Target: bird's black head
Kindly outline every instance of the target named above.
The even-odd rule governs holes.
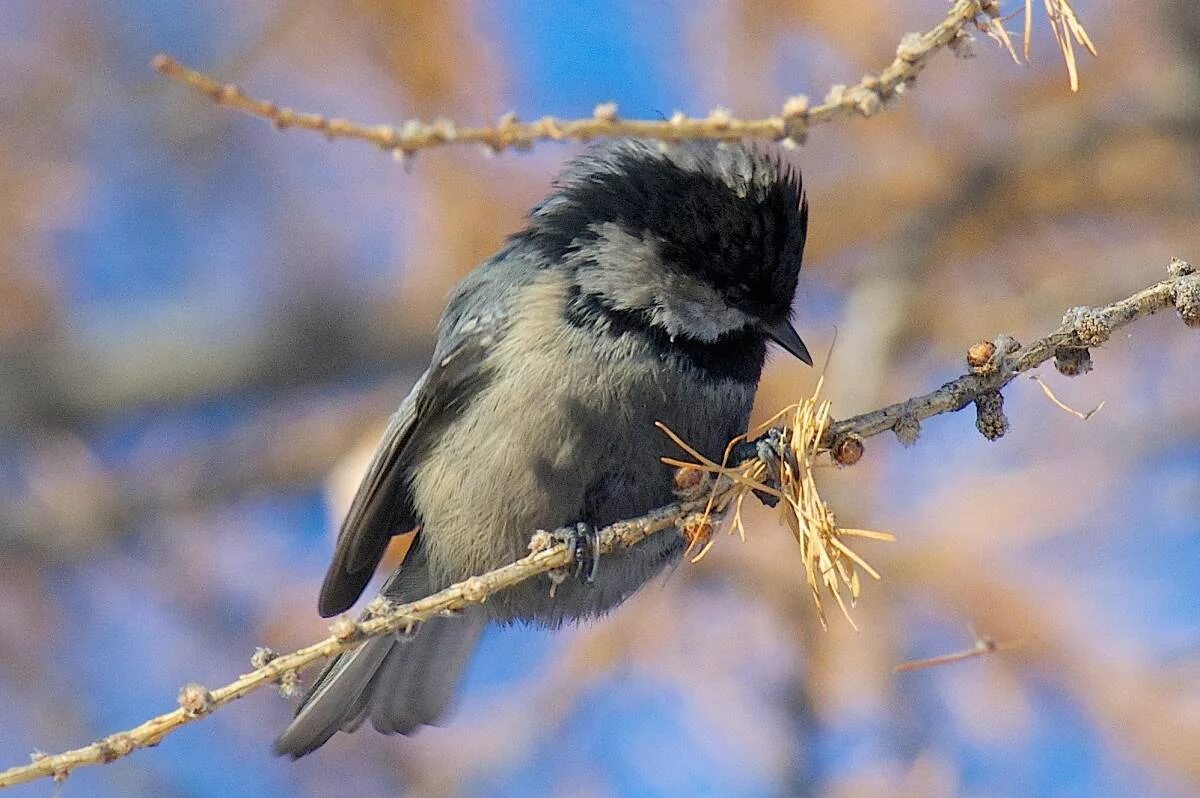
[[[577,288],[593,301],[617,312],[633,313],[674,340],[680,337],[700,343],[714,343],[735,334],[771,337],[806,363],[812,360],[788,321],[806,239],[807,207],[799,174],[773,156],[737,145],[701,142],[667,145],[636,140],[620,140],[595,147],[571,165],[556,182],[556,191],[532,211],[529,228],[515,238],[539,249],[550,263],[563,263],[574,270]]]

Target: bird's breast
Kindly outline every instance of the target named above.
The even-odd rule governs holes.
[[[676,368],[633,336],[603,337],[563,321],[563,310],[568,294],[567,284],[549,279],[530,286],[493,354],[492,378],[446,427],[413,474],[413,490],[433,573],[448,583],[496,567],[524,555],[531,533],[584,520],[598,527],[672,501],[670,470],[659,461],[663,455],[683,455],[654,425],[659,421],[706,455],[719,458],[727,441],[745,430],[755,385],[734,381],[713,382]]]

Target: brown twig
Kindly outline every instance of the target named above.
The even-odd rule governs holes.
[[[1106,402],[1102,401],[1090,411],[1080,411],[1068,405],[1057,397],[1047,384],[1037,375],[1033,375],[1029,378],[1039,385],[1047,398],[1056,406],[1083,421],[1087,421],[1097,413],[1105,406]]]
[[[1070,308],[1058,329],[1023,348],[1009,336],[1000,336],[991,345],[995,348],[989,360],[969,373],[945,384],[933,392],[831,424],[827,435],[831,443],[851,434],[864,438],[892,429],[907,443],[915,439],[914,425],[931,416],[960,410],[982,398],[996,394],[1013,379],[1053,358],[1059,358],[1103,344],[1112,332],[1137,319],[1174,306],[1190,327],[1200,324],[1200,277],[1189,263],[1176,259],[1171,262],[1167,279],[1111,304],[1095,308]]]
[[[969,648],[947,654],[921,659],[906,661],[894,667],[892,672],[896,674],[920,670],[941,666],[1016,648],[1022,645],[1022,641],[1009,641],[999,642],[990,637],[973,632],[974,644]]]
[[[495,152],[510,148],[528,148],[537,141],[626,136],[671,141],[690,139],[732,140],[758,137],[795,144],[803,143],[811,126],[855,113],[869,117],[903,92],[937,51],[966,37],[964,27],[980,17],[999,18],[996,0],[956,0],[944,19],[926,33],[906,33],[898,46],[894,60],[877,74],[869,74],[853,86],[834,85],[821,103],[813,105],[801,94],[787,99],[778,114],[759,119],[738,119],[720,107],[701,119],[677,113],[667,120],[622,120],[614,103],[599,103],[591,118],[567,120],[546,116],[534,122],[519,122],[514,114],[505,114],[495,126],[465,127],[443,118],[429,123],[414,118],[398,126],[382,125],[370,126],[313,113],[306,113],[248,96],[236,85],[223,83],[162,53],[152,60],[153,69],[208,96],[215,102],[270,121],[278,128],[299,128],[325,134],[329,139],[344,138],[368,141],[401,157],[419,150],[452,144],[477,144]]]
[[[531,543],[532,554],[513,563],[411,603],[381,608],[359,623],[344,617],[334,624],[331,636],[313,645],[279,657],[228,684],[211,691],[189,684],[180,694],[180,707],[84,747],[55,755],[36,754],[33,762],[0,772],[0,789],[44,777],[61,779],[78,766],[108,763],[158,742],[178,728],[262,687],[288,679],[289,675],[361,643],[366,638],[391,634],[436,616],[486,601],[490,595],[537,575],[570,565],[572,555],[564,544],[554,544],[547,533],[537,533]],[[1094,308],[1071,308],[1059,328],[1022,350],[1009,336],[999,337],[985,362],[977,349],[972,372],[928,394],[831,425],[829,435],[833,441],[852,434],[862,439],[893,429],[899,431],[933,415],[960,410],[967,405],[994,396],[1015,377],[1064,352],[1101,345],[1114,330],[1163,309],[1175,308],[1188,326],[1200,328],[1200,276],[1187,261],[1172,260],[1167,279],[1110,304]],[[650,535],[669,529],[684,530],[692,516],[710,505],[709,496],[656,509],[639,518],[619,522],[599,531],[601,554],[632,546]],[[722,476],[713,490],[718,502],[738,489],[734,482]]]

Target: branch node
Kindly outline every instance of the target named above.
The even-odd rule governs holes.
[[[1186,273],[1179,279],[1175,293],[1175,306],[1180,317],[1187,326],[1194,328],[1200,327],[1200,275]]]
[[[300,689],[300,682],[299,671],[292,669],[283,672],[278,680],[279,688],[279,694],[285,698],[290,698],[296,695]]]
[[[130,735],[123,732],[118,732],[97,742],[102,762],[106,764],[129,754],[138,746]]]
[[[537,553],[543,551],[552,547],[556,542],[553,536],[549,531],[538,529],[531,537],[528,545],[528,549],[531,554]]]
[[[1171,277],[1180,277],[1195,274],[1195,267],[1189,262],[1177,257],[1173,257],[1167,268],[1168,275]]]
[[[178,703],[188,717],[198,717],[206,714],[213,709],[213,698],[210,692],[202,685],[195,683],[189,683],[180,690],[178,697]]]
[[[971,346],[967,352],[966,359],[969,366],[978,373],[990,366],[997,349],[996,345],[990,341],[981,341]],[[994,371],[994,365],[991,369]]]
[[[993,342],[997,349],[997,357],[1005,357],[1022,349],[1022,344],[1012,336],[1005,334],[1001,334],[995,338]]]
[[[801,119],[805,119],[808,115],[810,103],[808,96],[801,94],[789,96],[785,101],[782,110],[782,116],[784,120],[790,122]]]
[[[835,463],[841,466],[852,466],[860,461],[865,451],[865,447],[861,437],[853,433],[849,433],[840,437],[834,444],[831,450],[831,455]]]
[[[921,431],[920,422],[915,415],[907,414],[899,417],[893,427],[893,431],[897,439],[903,446],[908,447],[914,445],[919,438]]]
[[[979,396],[975,401],[977,413],[976,425],[978,430],[989,440],[993,441],[1002,437],[1009,430],[1009,423],[1003,411],[1003,395],[998,391],[991,391]]]
[[[330,625],[329,629],[334,638],[341,642],[346,642],[354,639],[360,630],[358,623],[352,619],[346,616],[340,616],[334,623]]]
[[[801,93],[789,97],[784,103],[781,114],[783,124],[781,144],[785,149],[794,149],[805,142],[808,134],[810,103],[809,98]]]
[[[733,116],[729,109],[719,106],[711,110],[707,117],[706,121],[715,131],[723,131],[728,130],[733,121]]]
[[[967,362],[973,373],[980,375],[990,375],[1002,371],[1006,366],[1006,358],[1011,354],[1021,349],[1021,344],[1011,336],[1001,334],[992,341],[982,341],[971,346],[967,353]]]
[[[708,488],[708,480],[704,471],[694,468],[681,468],[676,469],[673,476],[673,494],[681,500],[686,501],[697,499],[706,493]]]
[[[825,98],[825,103],[832,106],[839,107],[846,105],[847,101],[847,86],[843,84],[834,84],[829,90]]]
[[[393,607],[393,603],[381,593],[371,600],[365,607],[365,613],[368,618],[381,616],[387,614]]]
[[[474,576],[462,583],[462,593],[464,600],[474,604],[483,603],[487,598],[490,592],[488,584],[486,580],[478,576]]]
[[[593,114],[593,118],[600,122],[615,123],[619,119],[617,103],[609,101],[597,104],[594,109]]]
[[[1090,350],[1083,347],[1058,347],[1055,351],[1054,362],[1055,368],[1062,374],[1069,377],[1077,376],[1091,372],[1093,365]]]
[[[865,89],[858,92],[858,98],[855,103],[855,107],[862,116],[869,117],[882,108],[883,102],[880,93],[877,89]],[[878,85],[878,79],[876,79],[876,85]]]
[[[264,667],[279,656],[272,648],[259,646],[261,647],[256,647],[254,654],[250,657],[250,663],[253,668],[259,669]]]
[[[1105,343],[1111,335],[1111,325],[1103,316],[1087,306],[1077,306],[1069,309],[1063,317],[1063,324],[1073,327],[1077,338],[1081,343],[1090,348],[1099,346]]]
[[[910,32],[903,35],[895,53],[897,58],[909,64],[916,64],[924,54],[926,49],[922,33]]]
[[[971,34],[964,30],[959,30],[949,42],[948,47],[956,57],[964,60],[974,58],[976,54],[974,44],[974,38]]]
[[[703,513],[691,513],[677,521],[677,527],[680,534],[688,543],[684,556],[695,562],[700,561],[711,547],[715,530],[711,519],[711,515]],[[698,548],[699,552],[693,556],[692,552]]]

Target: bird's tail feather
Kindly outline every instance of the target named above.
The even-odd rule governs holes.
[[[422,623],[412,636],[391,636],[370,639],[357,649],[339,655],[328,664],[300,703],[295,718],[274,743],[275,752],[297,758],[319,748],[339,730],[353,731],[368,717],[375,728],[384,733],[407,734],[440,718],[453,699],[455,690],[487,619],[481,608],[471,608],[458,617],[436,617]],[[418,536],[404,562],[384,584],[380,593],[394,603],[401,603],[430,593],[433,589],[424,546]]]
[[[339,655],[325,668],[299,706],[295,718],[274,743],[275,753],[298,758],[318,749],[339,730],[353,731],[368,717],[379,732],[407,734],[440,718],[453,699],[455,690],[486,621],[481,612],[469,612],[457,618],[434,618],[424,623],[411,638],[386,637],[367,640],[359,649]]]

